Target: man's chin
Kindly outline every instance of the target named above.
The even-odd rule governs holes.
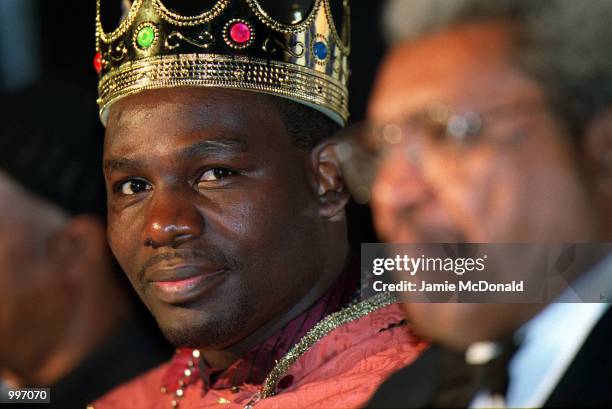
[[[167,341],[176,347],[195,348],[208,348],[212,347],[209,343],[207,334],[202,334],[199,329],[191,326],[186,327],[172,326],[160,326],[160,328]]]
[[[240,330],[246,327],[241,318],[248,314],[228,314],[224,316],[200,309],[170,306],[168,311],[154,313],[158,325],[164,336],[173,346],[180,347],[210,349],[221,349],[243,336]]]

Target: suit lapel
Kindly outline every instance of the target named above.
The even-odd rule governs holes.
[[[612,401],[612,309],[608,308],[608,310],[594,327],[581,348],[543,407],[609,407]]]

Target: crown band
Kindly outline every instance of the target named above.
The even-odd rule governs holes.
[[[344,123],[348,118],[347,102],[348,96],[345,88],[338,82],[329,77],[293,64],[238,56],[207,54],[181,54],[147,58],[125,64],[101,79],[99,86],[99,96],[98,103],[100,107],[102,122],[106,124],[109,106],[118,99],[143,90],[184,86],[217,87],[262,92],[274,95],[304,100],[315,106],[326,109],[328,114],[339,123]],[[339,107],[343,107],[341,115],[337,112]]]

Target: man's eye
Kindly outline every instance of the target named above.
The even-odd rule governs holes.
[[[199,182],[215,181],[237,174],[233,171],[225,168],[213,168],[204,172],[200,177]]]
[[[118,186],[118,190],[121,194],[126,195],[133,195],[147,191],[151,189],[150,184],[142,180],[135,179],[133,180],[129,180],[122,183]]]

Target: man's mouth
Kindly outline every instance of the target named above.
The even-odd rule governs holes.
[[[226,277],[227,267],[209,266],[192,262],[183,262],[165,263],[158,265],[145,274],[145,283],[148,290],[152,291],[155,296],[163,302],[170,304],[182,304],[192,302],[202,297],[202,295],[220,283]]]

